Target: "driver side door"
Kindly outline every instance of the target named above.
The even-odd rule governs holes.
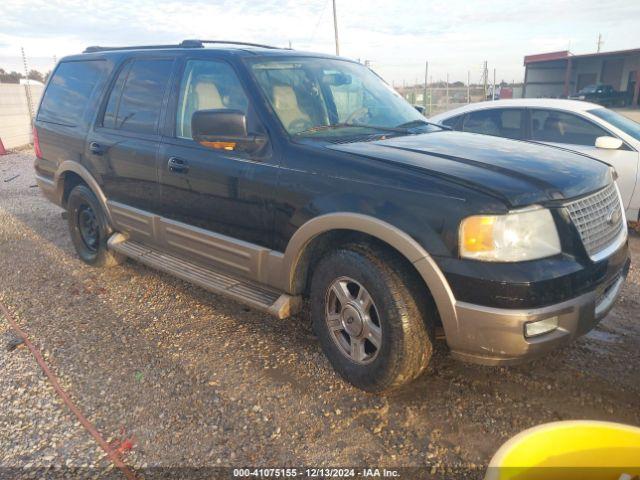
[[[167,243],[179,254],[196,258],[201,262],[234,268],[245,263],[224,260],[237,249],[233,246],[236,242],[247,242],[268,248],[272,246],[273,204],[278,176],[278,165],[269,144],[257,154],[204,147],[192,139],[191,120],[194,111],[210,109],[229,109],[242,111],[246,116],[249,131],[266,133],[253,108],[250,98],[232,65],[222,60],[193,58],[184,60],[171,97],[166,130],[159,151],[160,213],[163,217],[180,223],[171,223],[164,233]],[[240,271],[235,273],[246,275],[250,272]]]

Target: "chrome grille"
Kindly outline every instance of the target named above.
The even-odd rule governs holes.
[[[586,250],[591,257],[608,247],[620,234],[624,227],[624,218],[616,186],[612,183],[605,188],[587,197],[569,203],[565,205],[569,212],[571,219],[578,230]]]

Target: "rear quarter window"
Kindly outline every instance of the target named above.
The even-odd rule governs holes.
[[[75,126],[80,124],[96,84],[107,74],[107,65],[105,61],[99,60],[86,61],[62,62],[57,68],[46,90],[37,116],[37,120],[71,126]]]

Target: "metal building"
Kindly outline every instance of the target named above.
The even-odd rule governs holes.
[[[589,54],[575,55],[567,50],[524,56],[525,74],[523,96],[527,98],[562,98],[575,93],[586,86],[594,84],[603,84],[612,85],[616,91],[626,92],[628,105],[638,107],[640,91],[640,48],[634,49]]]

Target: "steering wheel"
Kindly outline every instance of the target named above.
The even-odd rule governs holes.
[[[353,121],[357,119],[362,117],[363,115],[368,113],[368,108],[366,107],[360,107],[349,114],[347,118],[345,119],[344,123],[353,123]]]
[[[288,130],[296,133],[304,131],[313,127],[314,125],[309,119],[299,118],[292,121],[288,126]]]

